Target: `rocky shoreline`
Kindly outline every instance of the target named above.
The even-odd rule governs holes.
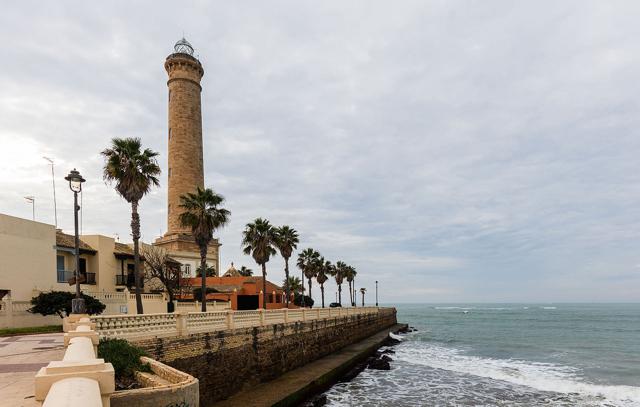
[[[395,354],[395,351],[390,348],[403,342],[388,335],[386,340],[382,343],[374,353],[363,361],[358,363],[346,373],[337,381],[340,383],[349,382],[358,376],[364,369],[386,370],[390,370],[393,359],[390,355]],[[299,405],[299,407],[321,407],[327,404],[327,395],[323,393],[316,395]],[[417,331],[417,328],[406,325],[395,333],[397,334],[405,334]],[[378,350],[381,348],[387,348],[383,350]]]

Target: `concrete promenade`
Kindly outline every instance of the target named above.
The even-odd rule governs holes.
[[[34,398],[34,376],[40,368],[47,365],[50,361],[62,359],[65,351],[62,333],[50,333],[46,334],[0,337],[0,407],[24,407],[41,406]]]
[[[213,404],[214,407],[250,407],[295,406],[309,397],[328,388],[360,361],[366,358],[379,348],[388,336],[388,332],[395,332],[406,325],[398,324],[392,327],[385,329],[370,337],[292,371],[286,373],[274,380],[251,387],[251,391],[241,391],[228,399]]]

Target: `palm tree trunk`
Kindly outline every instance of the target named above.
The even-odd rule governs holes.
[[[308,296],[312,299],[311,291],[312,287],[312,279],[310,278],[308,278],[308,287],[309,289]]]
[[[289,303],[290,291],[289,284],[286,284],[285,287],[286,303],[286,307],[289,308]],[[285,257],[285,273],[286,277],[285,281],[289,282],[289,272],[288,261],[288,257]]]
[[[305,302],[304,285],[304,280],[305,276],[304,275],[304,271],[301,269],[302,278],[301,283],[301,307],[305,308]]]
[[[134,272],[136,291],[135,295],[136,301],[136,306],[137,314],[143,314],[143,307],[141,293],[142,288],[140,270],[139,240],[140,236],[140,218],[137,210],[138,208],[138,202],[134,200],[131,204],[132,210],[132,215],[131,224],[134,247]]]
[[[262,265],[262,272],[263,286],[262,295],[263,309],[267,310],[266,299],[266,265],[264,262]]]
[[[357,305],[357,297],[355,281],[355,276],[353,279],[352,285],[353,283],[353,303],[352,303],[355,308]]]
[[[200,247],[201,267],[200,265],[201,273],[201,311],[206,313],[206,302],[207,304],[206,295],[207,295],[206,290],[206,271],[207,265],[206,261],[207,249],[207,245],[201,245]]]
[[[353,306],[353,297],[352,286],[352,282],[350,281],[348,281],[349,287],[350,301],[350,305]]]
[[[324,288],[323,284],[320,284],[321,291],[322,303],[322,308],[325,308],[324,293]]]
[[[338,301],[341,306],[341,284],[339,284],[338,287]]]

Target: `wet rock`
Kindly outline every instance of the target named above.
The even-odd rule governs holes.
[[[390,357],[386,355],[381,355],[383,356],[379,359],[383,361],[390,362],[394,360]]]
[[[388,361],[380,359],[375,359],[369,363],[368,366],[369,369],[382,370],[390,370],[390,365]]]
[[[311,399],[301,405],[301,407],[321,407],[327,404],[327,396],[323,394],[319,395],[315,396]]]
[[[391,349],[386,349],[382,351],[381,350],[381,354],[395,354],[395,351]]]

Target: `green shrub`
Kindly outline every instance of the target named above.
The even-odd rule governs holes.
[[[45,293],[41,293],[36,297],[31,298],[32,307],[28,311],[46,316],[49,315],[57,315],[61,318],[70,315],[72,310],[71,306],[71,302],[75,297],[75,293],[63,291],[53,291]],[[102,313],[107,306],[95,298],[81,293],[82,298],[84,298],[87,313],[91,315]]]
[[[113,365],[117,379],[129,378],[130,379],[134,377],[134,371],[151,372],[149,364],[143,364],[140,360],[140,356],[146,356],[145,352],[141,349],[132,345],[127,341],[123,339],[103,339],[99,341],[98,350],[98,357],[103,359]]]
[[[313,307],[314,301],[310,296],[304,295],[304,299],[305,307],[309,307],[309,308]],[[298,306],[302,306],[302,295],[298,294],[295,294],[293,303]]]

